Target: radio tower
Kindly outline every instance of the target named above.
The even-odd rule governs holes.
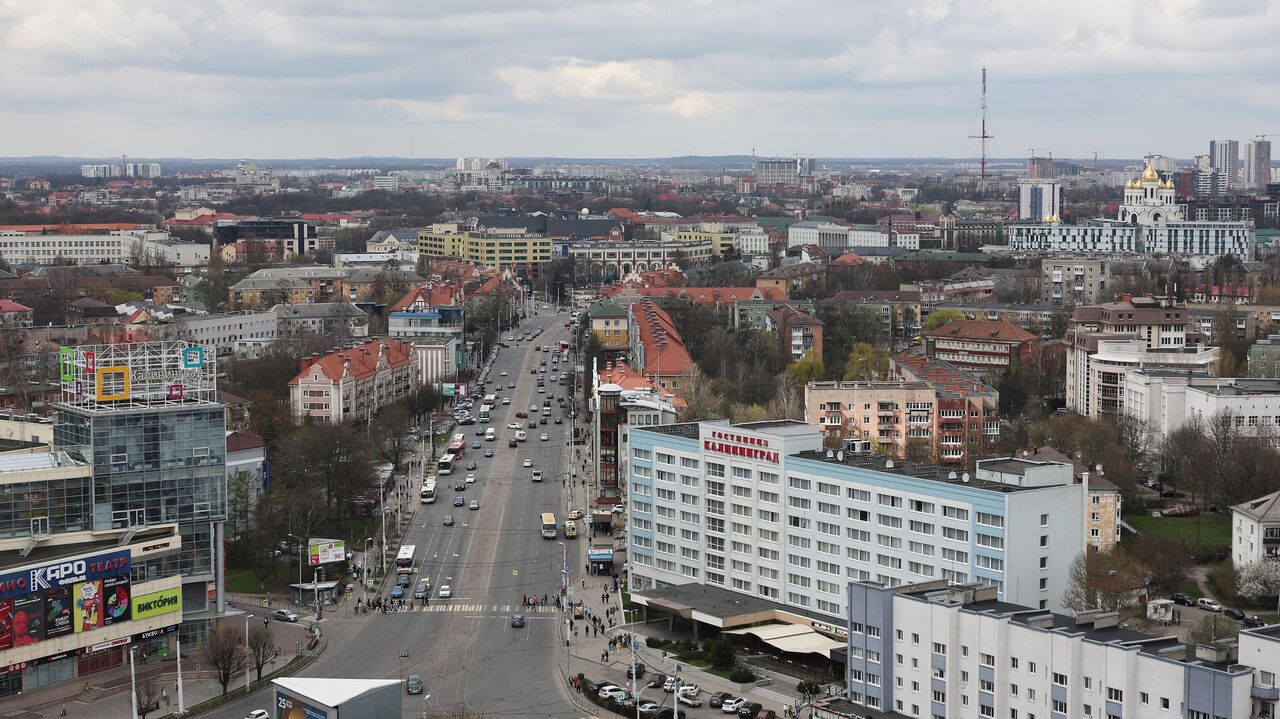
[[[975,139],[980,139],[980,181],[979,194],[986,194],[987,139],[995,139],[987,131],[987,71],[984,65],[981,72],[981,131],[980,135],[968,137]]]

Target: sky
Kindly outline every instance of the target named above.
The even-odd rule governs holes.
[[[869,0],[677,0],[673,2],[572,0],[0,0],[0,157],[32,155],[233,158],[529,156],[619,157],[738,154],[868,157],[976,157],[980,67],[988,67],[990,155],[997,156],[1133,157],[1156,152],[1186,158],[1207,152],[1209,140],[1280,132],[1280,0]]]

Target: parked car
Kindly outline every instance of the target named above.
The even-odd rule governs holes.
[[[1241,610],[1233,608],[1224,608],[1222,611],[1225,616],[1238,621],[1244,621],[1246,617],[1245,613]]]
[[[724,702],[735,698],[730,693],[721,691],[713,693],[709,698],[708,705],[713,708],[721,708]]]
[[[679,695],[691,696],[695,696],[699,694],[701,690],[697,684],[690,683],[688,684],[681,684],[679,691]]]
[[[775,711],[770,709],[765,709],[756,714],[755,719],[777,719],[777,715]]]
[[[593,694],[598,694],[599,691],[605,687],[610,686],[610,682],[600,682],[595,682],[587,686],[587,691]]]
[[[1247,629],[1250,628],[1257,628],[1265,626],[1267,624],[1256,616],[1246,617],[1243,622],[1243,627]]]
[[[407,679],[406,684],[406,689],[408,694],[414,695],[423,693],[423,684],[419,675],[415,674],[411,674]]]
[[[674,676],[668,676],[662,686],[662,687],[665,692],[672,693],[676,691],[677,684],[679,683],[679,679]]]
[[[678,710],[668,707],[663,707],[654,715],[654,719],[686,719],[687,715],[683,710]]]
[[[1196,600],[1187,593],[1177,592],[1171,596],[1173,602],[1178,605],[1187,606],[1196,606]]]
[[[297,614],[287,609],[277,609],[272,613],[272,617],[278,620],[293,623],[298,621],[299,617]]]
[[[628,666],[626,673],[627,678],[633,678],[633,670],[635,671],[634,677],[639,678],[643,677],[646,671],[644,664],[637,664],[633,666]]]
[[[753,703],[746,704],[738,709],[738,716],[744,719],[751,719],[763,710],[763,706],[757,702],[751,702]]]
[[[612,699],[616,701],[621,699],[627,696],[627,691],[620,687],[613,686],[605,689],[600,692],[599,695],[602,699]]]
[[[702,700],[695,695],[689,695],[684,693],[677,695],[677,702],[686,706],[696,707],[702,705]]]
[[[651,701],[646,700],[640,702],[638,707],[639,715],[642,717],[653,717],[658,711],[662,709],[661,705]]]
[[[246,719],[270,719],[269,713],[265,710],[259,709],[251,710],[247,716],[246,714]]]
[[[1207,597],[1202,597],[1197,600],[1197,606],[1202,609],[1212,612],[1222,612],[1222,606],[1214,599]]]
[[[660,673],[653,675],[646,685],[649,688],[655,688],[662,687],[669,678],[667,675]]]

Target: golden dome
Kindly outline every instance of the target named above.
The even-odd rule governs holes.
[[[1158,174],[1150,164],[1148,164],[1142,174],[1140,179],[1144,182],[1157,181],[1160,179]]]
[[[1172,179],[1167,179],[1164,184],[1164,189],[1168,189],[1171,190],[1175,189],[1174,182],[1173,184]]]
[[[1125,188],[1126,190],[1130,189],[1134,189],[1134,181],[1132,180],[1126,180],[1125,184]]]

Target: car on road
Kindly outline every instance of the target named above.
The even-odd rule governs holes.
[[[297,614],[287,609],[279,609],[272,612],[272,617],[278,620],[293,623],[298,621],[299,617]]]
[[[515,628],[519,628],[524,627],[525,623],[525,619],[523,615],[517,614],[512,616],[511,621],[511,627]]]
[[[684,705],[693,707],[702,706],[702,700],[695,695],[681,694],[677,696],[677,702]]]
[[[530,429],[536,429],[538,425],[537,421],[531,418],[528,422],[527,427]]]
[[[651,701],[646,700],[640,702],[638,706],[638,710],[641,717],[650,717],[656,714],[662,707],[661,705]]]
[[[1214,613],[1222,611],[1222,606],[1214,599],[1207,597],[1202,597],[1197,600],[1196,606],[1204,610]]]
[[[455,522],[454,520],[454,516],[450,514],[444,516],[443,521],[443,526],[453,526]]]
[[[548,441],[549,437],[548,433],[544,432],[540,434],[540,441]]]
[[[540,393],[545,393],[546,389],[544,386],[539,386],[536,390]]]
[[[249,712],[245,719],[270,719],[269,713],[265,710],[260,709],[256,709]]]
[[[684,695],[695,696],[701,692],[700,687],[696,684],[689,683],[691,684],[682,684],[679,690],[679,694]]]
[[[459,425],[471,425],[476,424],[476,419],[469,417],[464,417],[456,420]]]
[[[737,698],[731,697],[721,702],[721,709],[723,713],[730,714],[736,713],[747,701],[743,698]]]
[[[404,588],[396,584],[391,590],[389,596],[393,599],[399,599],[403,597],[404,593]]]
[[[508,397],[503,397],[502,400],[502,405],[510,405],[510,398]]]
[[[477,440],[472,442],[471,448],[474,449],[480,449],[482,445],[480,441]]]
[[[518,441],[514,439],[510,439],[508,443],[508,447],[510,448],[514,448],[518,446]]]
[[[527,413],[523,411],[519,411],[514,415],[518,418],[527,418]],[[519,423],[512,423],[516,425],[515,429],[519,427]]]
[[[683,710],[677,710],[670,707],[663,707],[654,714],[654,719],[686,719],[687,715]]]
[[[585,515],[585,510],[580,508],[571,510],[567,515],[567,519],[573,520],[582,519]]]
[[[544,479],[541,470],[533,470],[531,479],[535,482],[540,482]]]
[[[477,510],[481,507],[478,499],[472,499],[469,505],[469,510]]]
[[[455,482],[453,489],[458,492],[465,491],[466,487],[465,488],[465,483],[462,479]]]
[[[522,461],[522,466],[526,468],[532,467],[533,465],[532,459],[527,458]]]
[[[664,682],[662,687],[665,692],[672,693],[676,691],[677,686],[679,683],[679,679],[674,676],[668,676]]]
[[[1246,617],[1243,621],[1243,627],[1247,629],[1266,626],[1266,622],[1265,622],[1256,616]]]
[[[559,425],[563,424],[563,418],[559,416],[556,416],[554,420],[554,424]]]
[[[633,671],[634,669],[636,678],[643,677],[646,671],[644,664],[636,664],[633,666],[628,666],[626,673],[627,678],[633,678]]]
[[[466,468],[468,470],[475,470],[477,467],[476,461],[472,460],[467,463]]]
[[[483,437],[485,434],[485,428],[481,427],[478,427],[475,434],[479,437]]]
[[[751,719],[763,710],[763,706],[757,702],[751,702],[753,703],[746,704],[738,709],[738,716],[744,719]]]
[[[1177,592],[1171,596],[1173,602],[1178,605],[1187,606],[1196,606],[1196,600],[1187,593]]]
[[[517,430],[521,428],[521,424],[517,422],[507,424],[507,429]]]
[[[406,689],[408,694],[414,695],[423,693],[423,684],[420,676],[416,674],[410,674],[406,681]]]
[[[475,483],[476,479],[476,474],[467,474],[465,478],[465,484]]]
[[[491,458],[495,455],[492,448],[486,448],[484,452],[484,456],[487,458]]]
[[[508,336],[506,339],[507,342],[511,342],[515,341],[514,337],[512,336]]]
[[[547,423],[547,418],[544,416],[539,419],[539,424],[545,426]]]
[[[515,387],[515,383],[513,382],[509,382],[507,386],[508,389],[514,389]]]
[[[397,575],[396,584],[398,586],[407,588],[411,583],[411,575],[407,573]]]
[[[449,598],[452,596],[451,585],[445,584],[439,588],[438,592],[438,596],[442,598]]]
[[[422,600],[427,598],[431,590],[431,582],[429,578],[425,578],[420,580],[414,592],[414,598],[418,600]]]
[[[720,708],[724,702],[734,699],[734,696],[730,693],[721,691],[713,693],[709,698],[708,705],[713,708]]]
[[[508,376],[508,372],[506,370],[502,370],[501,372],[500,370],[500,376],[504,377]]]
[[[654,674],[646,684],[646,688],[655,688],[662,687],[670,677],[662,673]]]
[[[461,496],[456,496],[452,506],[459,507],[465,506],[465,498]]]
[[[627,695],[626,690],[615,685],[608,685],[599,691],[597,695],[602,699],[619,699]]]
[[[1241,610],[1233,608],[1225,608],[1221,611],[1225,616],[1238,621],[1244,621],[1246,617],[1245,613]]]
[[[539,411],[539,406],[535,403],[530,405],[530,412],[534,412],[535,413]]]

